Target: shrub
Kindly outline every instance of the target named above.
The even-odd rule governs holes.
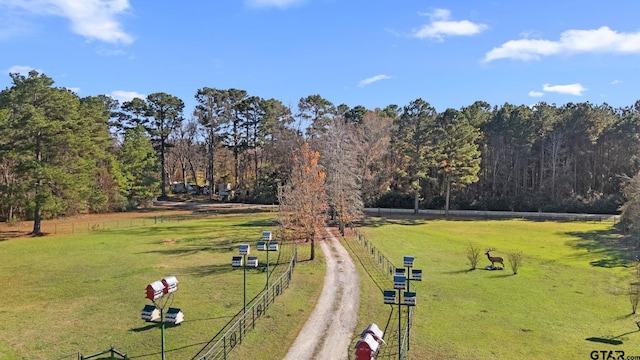
[[[511,251],[507,254],[507,260],[512,270],[514,275],[518,273],[519,268],[522,263],[523,256],[521,251],[515,250]]]
[[[479,260],[480,254],[481,251],[479,246],[473,242],[469,243],[466,249],[465,255],[469,261],[470,266],[471,266],[470,270],[475,270],[477,266]]]

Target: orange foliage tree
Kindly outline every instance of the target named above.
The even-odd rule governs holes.
[[[311,151],[309,144],[305,142],[293,157],[293,166],[290,178],[284,185],[280,187],[278,192],[280,216],[280,222],[283,227],[294,231],[304,237],[306,241],[311,241],[311,260],[315,259],[315,236],[324,224],[328,205],[325,184],[326,174],[318,163],[320,155],[317,151]]]

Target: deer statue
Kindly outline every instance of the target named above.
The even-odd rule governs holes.
[[[487,255],[488,259],[492,264],[493,267],[495,263],[498,263],[502,265],[502,267],[504,267],[503,258],[501,257],[492,257],[490,254],[491,251],[495,251],[495,249],[494,248],[491,248],[487,249],[485,254]]]

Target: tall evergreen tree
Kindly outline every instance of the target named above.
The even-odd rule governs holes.
[[[445,215],[448,216],[450,201],[451,187],[462,188],[474,182],[478,181],[478,173],[480,169],[480,153],[477,142],[479,135],[479,129],[472,125],[471,121],[461,113],[453,109],[448,109],[438,116],[434,133],[436,140],[435,153],[436,151],[436,163],[443,178],[445,187]]]
[[[181,126],[183,119],[183,114],[184,104],[182,100],[172,95],[160,92],[151,94],[147,96],[147,103],[148,113],[150,120],[147,124],[147,128],[155,145],[156,151],[158,152],[161,166],[161,198],[167,198],[166,185],[167,181],[166,176],[166,155],[169,145],[167,141],[172,134]]]
[[[414,198],[414,213],[418,214],[419,204],[423,183],[425,180],[434,181],[433,175],[430,176],[429,169],[434,163],[434,153],[435,139],[433,132],[437,112],[429,103],[421,99],[417,99],[404,107],[401,115],[394,120],[391,140],[394,151],[401,157],[402,165],[398,170],[402,177],[407,180]]]
[[[85,168],[83,148],[78,146],[81,141],[76,135],[84,130],[79,112],[80,102],[75,94],[65,88],[53,88],[53,79],[32,70],[28,75],[11,74],[13,85],[3,92],[0,108],[8,109],[8,117],[5,130],[11,135],[11,143],[4,144],[12,147],[15,162],[12,171],[24,187],[22,195],[26,200],[28,216],[34,220],[32,235],[42,235],[41,222],[43,218],[63,213],[70,205],[70,201],[78,187],[87,186],[88,174]]]

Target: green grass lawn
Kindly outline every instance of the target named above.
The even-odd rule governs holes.
[[[261,264],[266,262],[266,253],[256,251],[255,245],[264,230],[275,230],[272,214],[257,214],[221,215],[206,219],[164,223],[153,226],[107,231],[96,231],[86,234],[14,239],[0,242],[0,276],[6,284],[1,288],[0,359],[58,359],[68,355],[75,360],[78,351],[86,356],[107,349],[112,345],[133,359],[158,358],[160,350],[160,331],[156,324],[147,323],[140,319],[141,309],[151,302],[144,297],[147,284],[169,275],[177,276],[179,284],[171,305],[182,309],[186,319],[181,325],[166,329],[167,358],[182,359],[190,358],[243,307],[243,271],[231,267],[231,257],[238,254],[237,245],[244,242],[252,245],[251,255],[257,255]],[[300,277],[295,276],[297,287],[314,289],[323,280],[322,267],[314,263],[299,262]],[[247,270],[247,300],[253,298],[265,286],[266,276],[263,268]],[[302,292],[297,296],[292,296],[287,306],[295,307],[283,313],[296,315],[300,308],[309,308],[309,296]],[[282,245],[280,253],[270,253],[270,264],[286,268],[293,251]],[[304,246],[299,259],[308,259],[308,246]]]
[[[620,245],[611,223],[500,221],[446,221],[442,220],[374,221],[361,229],[377,248],[399,265],[404,255],[414,255],[416,268],[424,270],[424,282],[417,283],[418,303],[409,359],[558,359],[588,359],[593,350],[623,350],[628,355],[640,355],[640,337],[626,292],[632,277],[627,261],[636,255]],[[189,359],[242,308],[242,271],[229,265],[239,243],[252,243],[252,255],[258,255],[262,264],[267,259],[253,248],[264,230],[274,230],[272,214],[221,215],[205,219],[163,223],[152,226],[77,234],[0,241],[0,276],[6,283],[0,290],[0,359],[59,359],[80,352],[87,355],[113,347],[136,359],[158,359],[160,348],[160,329],[140,319],[140,311],[150,301],[143,297],[146,284],[174,274],[180,282],[172,306],[182,308],[186,321],[166,331],[167,358]],[[282,294],[243,342],[231,354],[230,359],[282,359],[313,308],[322,287],[324,262],[320,251],[315,262],[299,261],[291,288]],[[362,292],[357,333],[372,322],[392,330],[397,318],[388,319],[391,306],[382,304],[381,283],[390,281],[386,274],[364,267],[367,254],[347,242],[359,267]],[[494,255],[503,256],[512,249],[521,251],[525,259],[517,276],[509,271],[470,270],[464,252],[471,241],[482,248],[495,247]],[[263,269],[248,270],[248,300],[259,293],[266,281]],[[283,247],[279,266],[285,267],[290,255]],[[299,258],[308,259],[308,243]],[[480,269],[490,263],[484,256],[479,263]],[[278,261],[272,252],[271,264]]]
[[[411,339],[410,359],[556,359],[561,358],[588,359],[593,350],[623,350],[628,355],[640,355],[640,333],[635,323],[640,317],[632,314],[627,288],[632,280],[632,271],[627,261],[636,255],[621,245],[611,223],[561,222],[539,222],[518,220],[468,221],[425,220],[421,221],[386,221],[373,222],[362,229],[370,241],[396,264],[401,266],[404,255],[415,255],[415,269],[423,269],[423,282],[417,283],[418,303]],[[505,257],[506,271],[490,271],[482,269],[490,264],[483,251],[477,270],[471,271],[464,252],[471,241],[483,249],[493,247],[497,249],[492,255]],[[517,275],[510,271],[505,255],[512,250],[520,250],[525,257]],[[379,292],[371,301],[383,302]],[[368,319],[360,319],[360,327],[366,326]],[[373,292],[375,287],[364,284]]]

